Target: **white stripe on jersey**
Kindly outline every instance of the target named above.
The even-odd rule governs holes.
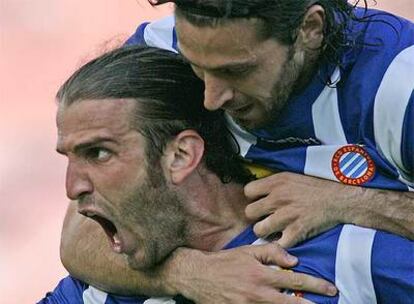
[[[340,145],[330,145],[326,146],[323,145],[319,146],[311,146],[307,147],[306,154],[306,160],[304,168],[304,174],[307,175],[315,176],[337,182],[340,182],[335,176],[331,167],[332,165],[332,159],[337,150],[344,146]]]
[[[400,172],[407,172],[402,163],[401,150],[401,142],[404,116],[408,103],[410,97],[414,89],[414,45],[407,48],[397,55],[389,66],[382,80],[377,93],[374,106],[374,129],[375,139],[378,149],[382,154],[390,163],[395,165]],[[403,178],[404,183],[410,183]],[[411,186],[414,185],[411,180]]]
[[[372,229],[364,228],[351,225],[344,225],[338,240],[335,267],[335,284],[339,290],[339,299],[338,304],[377,304],[376,296],[371,273],[371,262],[372,246],[376,231]]]
[[[227,125],[231,133],[232,133],[240,147],[240,156],[245,157],[251,146],[255,145],[257,142],[257,138],[253,135],[244,130],[236,124],[230,116],[226,114],[225,116],[227,121]]]
[[[144,34],[144,38],[147,45],[160,48],[171,51],[177,53],[177,52],[173,47],[173,29],[175,24],[175,20],[173,16],[169,16],[153,22],[152,22],[145,27]]]
[[[304,169],[304,174],[324,178],[338,182],[331,168],[331,161],[334,154],[340,147],[347,144],[345,133],[341,121],[338,104],[337,91],[336,87],[331,87],[327,85],[323,90],[312,106],[312,118],[316,137],[325,145],[318,146],[311,146],[307,147],[305,164]],[[340,79],[340,71],[337,67],[331,76],[331,78],[335,85]]]
[[[339,112],[337,91],[336,87],[328,86],[327,84],[312,106],[312,116],[315,134],[317,138],[325,145],[336,144],[341,145],[346,145],[347,143]],[[340,71],[337,67],[330,78],[335,81],[334,86],[340,79]]]
[[[143,304],[173,304],[177,303],[173,299],[164,297],[165,298],[151,298],[143,302]]]
[[[84,304],[105,304],[108,294],[92,286],[90,286],[83,292],[83,296],[82,294]]]

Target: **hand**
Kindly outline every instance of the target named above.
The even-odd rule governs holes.
[[[278,242],[282,247],[287,248],[329,229],[344,221],[344,214],[351,203],[356,202],[364,190],[360,187],[346,186],[335,182],[298,174],[283,172],[247,184],[245,188],[245,194],[250,200],[257,200],[246,207],[246,216],[255,222],[266,216],[266,218],[257,223],[254,227],[254,231],[258,237],[265,237],[276,232],[283,232]]]
[[[167,275],[167,282],[173,280],[175,291],[199,304],[224,304],[233,303],[242,304],[247,303],[251,304],[260,303],[284,303],[288,304],[312,303],[304,299],[281,293],[280,289],[298,290],[330,295],[336,295],[336,290],[333,285],[321,279],[315,278],[308,275],[276,269],[265,265],[277,265],[288,268],[293,266],[297,263],[297,259],[289,254],[279,245],[275,243],[264,245],[248,246],[212,253],[208,253],[182,248],[175,250],[173,258],[169,261],[175,261],[174,267],[168,265],[170,276]]]

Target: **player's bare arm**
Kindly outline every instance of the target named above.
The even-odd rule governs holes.
[[[414,192],[402,192],[349,186],[334,182],[313,177],[300,175],[286,172],[273,175],[263,179],[252,182],[245,187],[245,193],[249,198],[257,200],[246,208],[246,215],[253,220],[258,220],[266,216],[266,218],[256,224],[254,229],[256,234],[262,237],[273,233],[282,231],[283,235],[279,242],[283,247],[289,247],[329,229],[340,223],[351,223],[361,226],[383,230],[414,239]]]
[[[280,246],[273,244],[251,247],[246,247],[215,253],[207,253],[190,249],[180,248],[156,271],[149,273],[135,271],[129,268],[127,262],[123,257],[112,252],[101,227],[95,222],[77,213],[75,205],[71,204],[68,210],[63,227],[61,249],[61,258],[64,265],[72,275],[88,283],[108,292],[127,295],[145,294],[156,295],[173,295],[179,293],[199,303],[292,303],[288,301],[300,301],[295,303],[310,303],[306,300],[291,297],[280,293],[279,289],[288,289],[301,290],[330,295],[337,293],[333,285],[325,281],[302,274],[271,269],[264,265],[276,264],[282,267],[292,267],[297,263],[297,259],[287,254]]]

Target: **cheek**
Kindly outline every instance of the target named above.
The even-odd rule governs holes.
[[[116,195],[121,195],[125,193],[128,193],[134,189],[135,189],[136,185],[142,182],[146,177],[146,173],[143,166],[134,165],[134,163],[130,163],[129,165],[124,165],[117,163],[119,164],[114,164],[103,167],[93,173],[93,177],[96,190],[103,194],[116,193]]]

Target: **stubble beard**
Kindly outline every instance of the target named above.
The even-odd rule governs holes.
[[[271,91],[271,97],[263,101],[262,102],[265,107],[264,115],[257,120],[253,121],[246,121],[234,119],[237,124],[247,130],[252,130],[262,128],[270,125],[278,120],[293,93],[300,92],[309,81],[316,62],[315,56],[302,50],[295,50],[293,46],[289,50],[288,59],[285,61],[281,70],[279,81],[275,83]]]
[[[160,181],[160,176],[155,177],[153,176],[146,181],[143,185],[139,186],[127,201],[126,201],[122,216],[130,223],[136,223],[136,227],[139,227],[139,234],[143,239],[137,243],[141,246],[132,254],[128,254],[127,259],[130,267],[134,269],[147,271],[155,267],[166,259],[168,255],[178,247],[183,246],[187,243],[188,221],[184,208],[185,201],[177,192],[169,188],[164,181],[155,185],[150,181],[155,179]],[[154,172],[148,171],[152,174],[159,174],[158,172]]]

